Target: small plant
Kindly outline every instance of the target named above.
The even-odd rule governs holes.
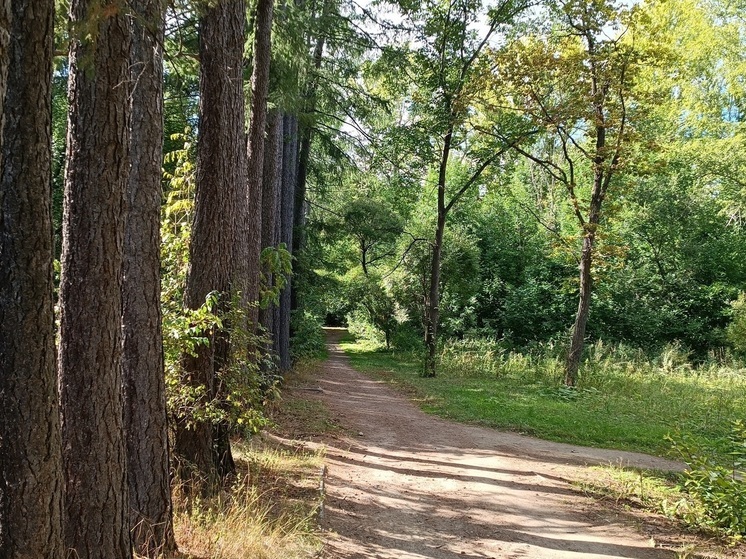
[[[702,505],[701,518],[688,518],[692,523],[717,530],[736,539],[742,539],[746,532],[746,425],[739,420],[732,423],[731,432],[728,438],[722,442],[723,449],[706,448],[694,441],[691,437],[683,435],[669,439],[673,447],[690,467],[683,475],[683,486],[686,491],[698,499]],[[729,464],[718,461],[715,456],[725,456],[729,458]]]

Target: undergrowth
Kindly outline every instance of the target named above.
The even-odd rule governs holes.
[[[303,444],[290,441],[297,439],[301,427],[317,434],[336,429],[334,422],[323,407],[292,395],[292,390],[283,390],[281,399],[271,403],[266,411],[272,424],[272,433],[279,433],[279,437],[269,434],[253,438],[250,444],[242,443],[234,444],[237,473],[216,495],[208,499],[188,497],[199,493],[177,487],[174,494],[175,530],[181,557],[200,559],[306,559],[317,556],[321,548],[318,524],[318,513],[322,503],[319,487],[323,455],[321,451],[311,450]],[[300,386],[310,382],[319,365],[319,361],[306,359],[297,363],[285,382],[285,389]]]
[[[314,557],[320,548],[320,542],[317,536],[316,513],[321,500],[317,490],[322,457],[318,452],[310,452],[259,443],[249,445],[238,445],[236,449],[237,475],[214,496],[209,498],[186,497],[190,492],[177,487],[174,493],[174,519],[176,538],[182,557],[205,559],[302,559]]]

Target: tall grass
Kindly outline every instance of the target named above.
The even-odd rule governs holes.
[[[697,364],[683,348],[671,344],[652,356],[629,346],[599,342],[588,346],[576,390],[568,390],[562,386],[564,356],[561,344],[538,344],[520,350],[492,340],[470,339],[445,342],[440,355],[437,379],[419,379],[419,357],[415,355],[391,354],[352,344],[346,345],[355,366],[368,371],[385,371],[385,376],[407,385],[419,393],[427,411],[458,420],[517,430],[550,439],[580,444],[667,454],[671,445],[665,440],[666,434],[687,433],[705,442],[726,437],[732,421],[746,417],[746,365],[723,351]]]
[[[318,494],[318,477],[322,458],[320,454],[258,445],[239,447],[237,454],[238,473],[234,481],[210,499],[186,498],[187,492],[176,489],[174,499],[176,539],[183,557],[199,559],[304,559],[315,557],[321,546],[317,536],[316,513],[321,500]]]
[[[587,348],[577,388],[571,389],[562,386],[564,358],[560,345],[538,344],[520,351],[499,342],[481,339],[447,341],[440,354],[437,378],[431,379],[420,377],[419,355],[394,354],[350,341],[345,347],[355,367],[406,387],[426,411],[456,420],[515,430],[543,438],[582,445],[647,452],[681,459],[685,447],[691,471],[681,478],[678,488],[667,475],[611,468],[603,478],[597,476],[586,484],[588,490],[660,511],[686,525],[738,541],[743,537],[743,504],[746,495],[741,472],[746,461],[743,420],[746,416],[746,364],[722,350],[696,363],[682,346],[670,345],[651,355],[633,347],[597,342]],[[739,426],[738,453],[734,453],[733,425]]]

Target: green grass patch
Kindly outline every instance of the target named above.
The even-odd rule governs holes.
[[[643,471],[612,466],[595,470],[581,488],[594,495],[613,499],[621,505],[664,514],[682,526],[724,539],[729,546],[740,542],[746,534],[746,428],[742,420],[746,417],[746,367],[736,359],[712,359],[695,365],[683,350],[673,345],[654,357],[623,346],[604,346],[601,342],[588,348],[577,388],[563,387],[563,363],[558,349],[547,346],[520,353],[485,340],[448,343],[439,356],[438,375],[434,378],[423,378],[421,355],[385,351],[368,342],[357,342],[350,336],[341,343],[356,369],[395,384],[429,413],[457,421],[516,431],[541,438],[580,445],[635,451],[681,459],[691,466],[684,474]]]
[[[421,377],[422,361],[416,354],[386,352],[368,343],[346,338],[342,344],[356,369],[396,383],[417,400],[425,411],[453,420],[521,432],[545,439],[581,445],[646,452],[663,456],[670,455],[671,446],[665,435],[683,433],[705,444],[727,439],[732,421],[746,417],[746,372],[736,364],[704,365],[695,369],[675,347],[653,360],[629,349],[592,346],[582,367],[579,386],[573,390],[561,386],[562,362],[552,347],[525,354],[510,351],[490,342],[468,342],[446,347],[441,354],[438,377]]]

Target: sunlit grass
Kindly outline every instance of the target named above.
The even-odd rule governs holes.
[[[355,368],[398,385],[427,412],[454,420],[516,431],[546,439],[587,446],[645,452],[680,459],[672,450],[671,437],[710,453],[716,463],[732,464],[726,441],[734,421],[746,418],[746,369],[740,361],[724,356],[694,365],[683,350],[672,345],[653,358],[629,347],[597,344],[587,349],[578,387],[570,390],[562,385],[563,365],[558,348],[543,346],[522,353],[484,340],[450,343],[441,351],[437,378],[423,378],[421,355],[387,352],[366,342],[357,342],[350,337],[342,344]],[[595,469],[579,487],[595,496],[609,498],[624,506],[663,514],[684,527],[707,532],[732,545],[741,540],[714,527],[710,513],[699,499],[682,489],[683,479],[674,473],[643,471],[612,465]]]
[[[319,491],[323,452],[316,450],[308,450],[304,445],[259,438],[250,444],[235,444],[234,449],[238,472],[233,480],[212,498],[186,498],[185,493],[178,488],[175,492],[175,533],[181,556],[198,559],[305,559],[318,556],[321,546],[318,524],[318,511],[323,498]]]
[[[667,434],[686,433],[704,442],[717,440],[727,436],[732,421],[746,417],[746,368],[735,360],[692,365],[684,352],[675,347],[668,348],[653,360],[637,350],[596,344],[588,349],[577,389],[562,387],[562,361],[556,348],[546,347],[523,353],[506,349],[493,342],[475,341],[447,346],[441,354],[438,375],[435,379],[422,378],[420,357],[412,354],[394,354],[348,339],[344,346],[356,368],[400,384],[419,399],[424,410],[451,419],[517,431],[548,439],[582,445],[648,452],[663,456],[669,453],[670,445],[665,438]]]

